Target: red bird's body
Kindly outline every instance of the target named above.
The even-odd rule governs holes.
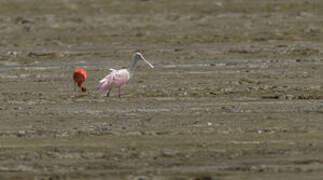
[[[73,79],[76,85],[77,83],[78,87],[80,87],[83,92],[87,91],[86,90],[86,87],[83,85],[82,85],[85,80],[86,80],[87,74],[85,70],[81,68],[76,69],[73,73]]]

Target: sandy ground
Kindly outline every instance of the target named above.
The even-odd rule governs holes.
[[[63,179],[189,180],[244,179],[322,179],[323,175],[323,78],[323,0],[227,0],[223,1],[205,0],[94,0],[90,1],[76,0],[45,1],[35,0],[2,0],[0,7],[0,179],[42,179],[46,180]],[[108,73],[108,68],[120,68],[130,65],[132,53],[139,51],[157,68],[151,69],[141,61],[134,77],[121,91],[122,97],[118,98],[116,89],[108,99],[95,90],[98,81]],[[87,93],[73,91],[72,72],[77,66],[88,70]]]

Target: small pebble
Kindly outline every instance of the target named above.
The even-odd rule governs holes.
[[[223,5],[222,2],[216,2],[216,5],[220,7],[224,6]]]
[[[17,54],[17,51],[9,51],[8,50],[7,55],[17,56],[18,52]]]
[[[18,137],[21,137],[25,135],[26,133],[27,132],[23,130],[19,130],[18,133]]]

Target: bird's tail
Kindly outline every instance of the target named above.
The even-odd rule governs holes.
[[[116,70],[112,69],[109,69],[113,71],[105,77],[99,81],[99,85],[97,86],[97,90],[101,91],[101,92],[105,90],[110,88],[112,84],[113,80],[114,79]]]
[[[97,87],[97,90],[100,91],[104,91],[104,90],[106,87],[108,83],[109,82],[105,79],[102,79]]]

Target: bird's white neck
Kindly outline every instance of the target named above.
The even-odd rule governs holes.
[[[136,69],[136,65],[138,61],[137,59],[133,58],[133,60],[132,64],[128,67],[128,71],[130,72],[130,76],[132,76],[134,73]]]

